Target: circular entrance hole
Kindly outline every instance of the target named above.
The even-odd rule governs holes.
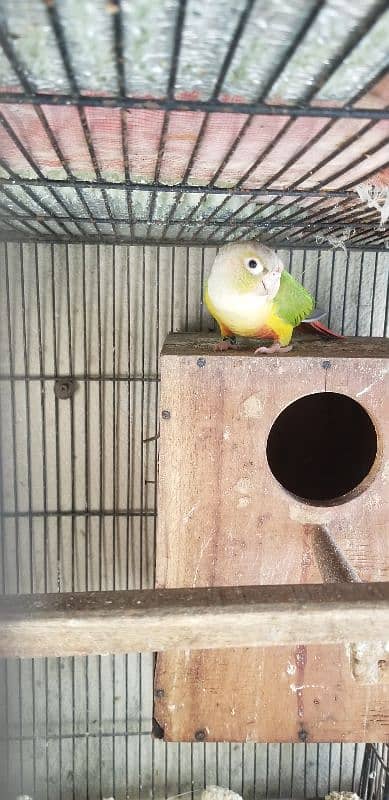
[[[291,404],[277,417],[269,433],[267,444],[267,459],[273,475],[284,488],[298,498],[315,504],[324,504],[347,499],[346,495],[359,486],[369,473],[374,463],[377,452],[377,434],[371,418],[359,403],[345,395],[329,392],[323,392],[302,397]]]

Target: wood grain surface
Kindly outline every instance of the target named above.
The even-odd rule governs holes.
[[[264,586],[101,592],[93,592],[6,596],[0,597],[0,657],[55,657],[135,652],[162,651],[184,646],[190,650],[292,644],[296,633],[307,643],[327,642],[346,643],[350,632],[356,639],[365,634],[369,641],[386,636],[389,614],[389,583],[365,584],[340,584],[335,590],[327,585]]]
[[[311,532],[318,526],[325,527],[348,565],[361,581],[389,581],[388,491],[389,471],[389,402],[387,389],[389,342],[379,339],[348,339],[333,341],[305,336],[288,355],[255,357],[250,349],[217,354],[213,349],[214,338],[192,335],[169,336],[161,358],[161,423],[157,560],[157,583],[159,587],[224,586],[320,583],[322,578]],[[161,654],[157,659],[155,715],[167,740],[260,741],[381,741],[389,736],[389,671],[382,645],[379,658],[375,652],[347,646],[306,645],[297,638],[293,647],[188,653],[183,650]],[[284,491],[272,475],[265,456],[268,433],[277,415],[298,397],[324,391],[343,393],[359,402],[369,414],[377,431],[378,449],[376,462],[365,483],[343,503],[320,506],[309,505]],[[359,668],[364,656],[369,668]]]

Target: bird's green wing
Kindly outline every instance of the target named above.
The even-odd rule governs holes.
[[[309,316],[314,307],[314,300],[301,284],[296,281],[289,273],[284,270],[281,275],[280,287],[278,292],[273,301],[273,308],[277,316],[285,322],[295,327],[301,323],[305,318]]]

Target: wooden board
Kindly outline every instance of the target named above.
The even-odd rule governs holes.
[[[355,639],[364,635],[372,642],[387,635],[389,612],[389,583],[361,584],[343,584],[336,588],[326,585],[264,586],[101,592],[63,593],[36,595],[0,596],[0,657],[53,657],[162,651],[184,646],[192,650],[281,644],[291,645],[296,632],[307,643],[323,642],[346,643],[351,632]]]
[[[161,424],[157,561],[157,584],[161,587],[297,583],[316,583],[322,581],[312,541],[312,526],[325,526],[361,581],[385,581],[389,579],[388,493],[389,471],[389,405],[387,389],[389,346],[386,340],[352,339],[333,342],[306,338],[283,356],[254,357],[251,350],[215,354],[210,337],[169,336],[161,359]],[[295,647],[190,653],[181,651],[162,654],[157,658],[155,716],[167,740],[263,741],[381,741],[389,736],[389,672],[386,668],[385,648],[378,649],[366,670],[360,658],[364,648],[353,646],[308,646],[296,640]],[[271,425],[281,411],[299,397],[324,390],[346,394],[359,402],[370,414],[378,435],[378,456],[364,492],[354,493],[347,503],[319,507],[306,504],[287,493],[272,476],[266,458],[266,442]]]

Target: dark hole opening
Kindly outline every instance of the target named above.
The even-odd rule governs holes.
[[[345,395],[329,392],[323,392],[300,398],[287,407],[276,419],[269,433],[267,444],[267,459],[273,475],[285,489],[302,499],[324,503],[339,498],[355,489],[369,473],[374,463],[377,451],[377,435],[371,418],[359,403]]]

